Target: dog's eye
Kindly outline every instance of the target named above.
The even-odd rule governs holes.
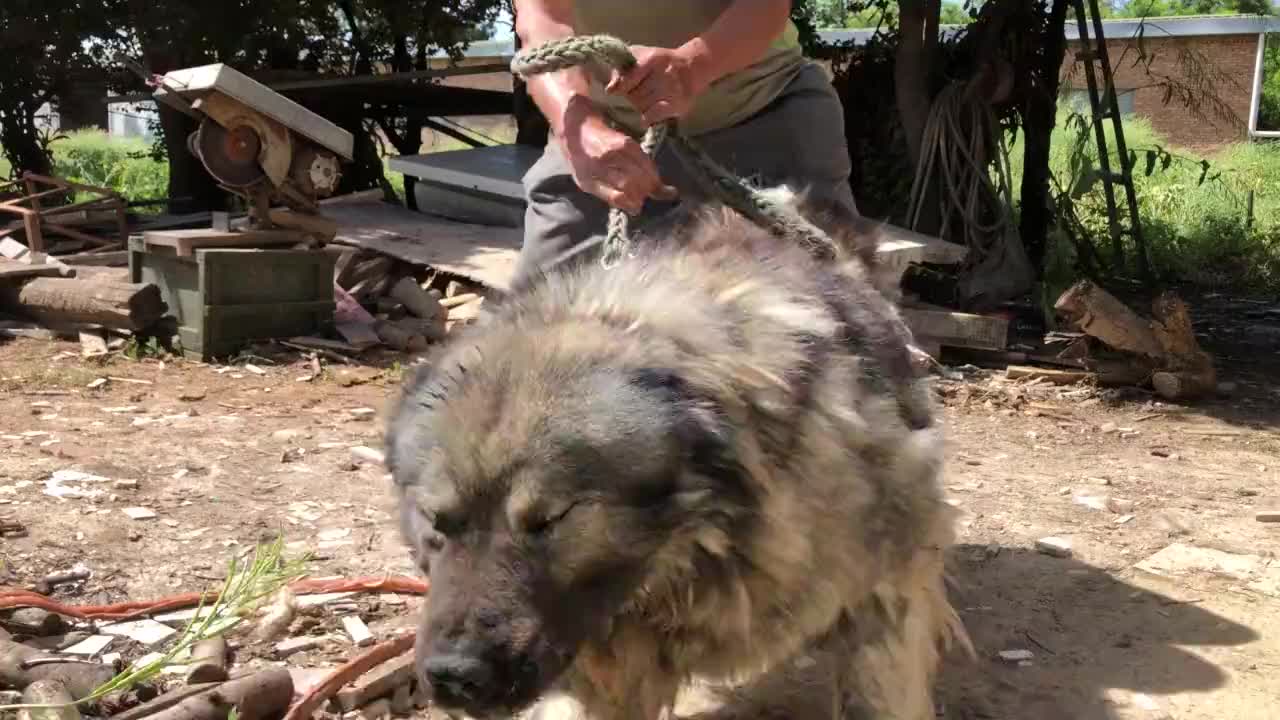
[[[578,503],[571,503],[558,512],[546,515],[537,515],[530,518],[526,523],[525,530],[532,535],[540,535],[544,534],[548,531],[557,523],[562,520],[576,507]]]

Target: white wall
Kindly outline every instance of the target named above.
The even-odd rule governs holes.
[[[133,103],[108,103],[107,107],[108,125],[108,133],[114,137],[135,137],[150,141],[155,137],[150,128],[149,121],[157,117],[154,103],[150,101]]]

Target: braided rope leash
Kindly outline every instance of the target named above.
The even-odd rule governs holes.
[[[782,238],[795,241],[817,256],[830,258],[837,254],[836,244],[826,234],[789,206],[775,201],[741,178],[737,177],[714,160],[695,141],[679,132],[676,122],[668,120],[648,128],[641,142],[642,149],[652,158],[666,142],[703,188],[731,208]],[[605,35],[570,37],[523,50],[515,56],[511,64],[512,72],[526,80],[537,75],[597,63],[625,72],[635,67],[638,62],[627,45],[619,39]],[[621,209],[611,208],[603,251],[602,262],[606,268],[614,266],[626,254],[629,241],[629,216]]]

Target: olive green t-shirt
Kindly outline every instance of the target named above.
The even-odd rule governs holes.
[[[765,54],[756,63],[716,81],[696,101],[689,114],[679,120],[682,133],[695,135],[735,125],[753,116],[775,100],[808,62],[801,52],[796,27],[789,20],[784,30]],[[575,32],[580,35],[608,34],[630,44],[674,49],[708,29],[733,0],[671,0],[661,3],[653,0],[579,0],[575,4]],[[642,119],[624,96],[605,94],[602,84],[593,81],[592,95],[618,123],[636,133],[644,131]]]

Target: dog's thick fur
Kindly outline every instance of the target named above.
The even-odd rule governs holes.
[[[492,316],[454,340],[436,361],[409,379],[388,427],[388,461],[401,501],[403,533],[433,585],[419,634],[418,665],[439,702],[478,717],[505,717],[539,703],[589,720],[653,720],[669,716],[679,693],[704,680],[731,683],[703,718],[932,719],[931,686],[942,648],[967,639],[945,595],[942,552],[952,541],[953,516],[939,486],[940,436],[927,390],[911,368],[905,328],[869,278],[865,246],[834,263],[819,262],[725,210],[708,210],[687,230],[610,270],[591,262],[549,275],[501,303]],[[802,696],[807,710],[779,706]]]

